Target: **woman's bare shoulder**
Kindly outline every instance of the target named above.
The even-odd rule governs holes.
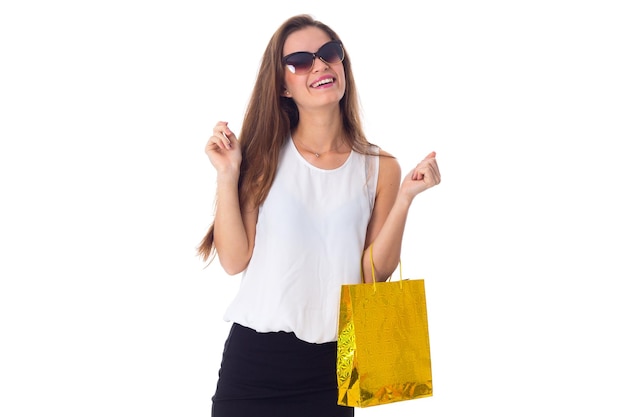
[[[391,154],[383,149],[379,149],[379,183],[399,183],[401,172],[401,168],[399,163],[397,159]]]

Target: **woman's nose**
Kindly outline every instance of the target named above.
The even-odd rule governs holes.
[[[320,58],[315,56],[313,68],[313,72],[321,71],[324,70],[328,68],[328,64]]]

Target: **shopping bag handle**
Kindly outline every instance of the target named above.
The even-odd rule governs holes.
[[[373,258],[373,245],[374,244],[370,245],[370,252],[369,250],[370,261],[372,272],[372,282],[374,290],[375,290],[376,286],[376,282],[375,269]],[[402,271],[402,267],[401,258],[399,261],[400,287],[401,289],[402,287],[402,282],[403,278]],[[362,266],[362,262],[361,265],[361,276],[363,284],[365,282],[364,277],[363,269]]]

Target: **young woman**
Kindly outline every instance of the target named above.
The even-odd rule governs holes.
[[[368,248],[372,245],[377,278],[385,279],[393,273],[400,259],[402,238],[410,205],[416,195],[441,182],[434,151],[428,155],[402,180],[398,161],[367,140],[361,126],[357,94],[349,57],[339,37],[331,28],[307,15],[299,15],[286,20],[272,37],[265,51],[239,137],[230,130],[226,122],[217,122],[205,150],[217,174],[217,195],[214,221],[198,250],[205,262],[216,255],[227,274],[242,273],[240,290],[225,313],[225,320],[234,323],[225,345],[212,411],[213,417],[263,416],[316,417],[354,416],[354,409],[337,405],[336,352],[338,306],[341,285],[360,282],[362,266],[365,281],[372,281]]]

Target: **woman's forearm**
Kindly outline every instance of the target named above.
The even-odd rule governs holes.
[[[226,178],[222,178],[218,175],[217,187],[216,210],[214,222],[214,241],[216,250],[221,264],[226,272],[230,274],[235,274],[241,272],[246,266],[249,260],[249,240],[246,231],[239,199],[238,190],[238,178],[231,176]]]
[[[387,279],[395,270],[399,264],[401,253],[402,241],[412,199],[402,195],[398,195],[383,225],[375,239],[370,246],[372,246],[376,277],[377,281],[382,281]],[[370,248],[368,247],[364,253],[363,260],[363,265],[366,281],[371,282]]]

